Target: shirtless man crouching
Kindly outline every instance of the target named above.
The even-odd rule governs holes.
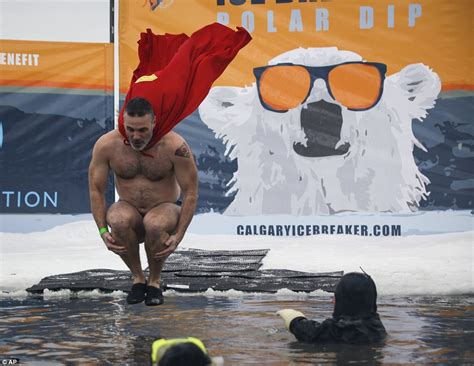
[[[92,213],[102,239],[109,250],[119,255],[131,271],[133,279],[133,285],[127,299],[129,305],[144,301],[149,306],[163,304],[163,296],[160,287],[160,276],[166,258],[175,250],[182,239],[194,215],[198,195],[197,170],[190,148],[181,136],[171,131],[150,148],[145,148],[152,137],[155,119],[152,107],[148,101],[142,98],[135,98],[128,102],[124,112],[124,123],[127,139],[124,139],[118,130],[111,131],[99,138],[94,147],[89,170],[89,186]],[[116,189],[120,200],[106,209],[105,194],[109,169],[114,173]],[[149,279],[145,279],[139,256],[139,245],[144,241],[149,267]],[[179,201],[181,193],[182,206]]]

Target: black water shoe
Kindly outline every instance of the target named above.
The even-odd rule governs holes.
[[[143,302],[145,300],[145,296],[147,288],[147,287],[146,283],[137,283],[132,286],[130,291],[126,299],[127,303],[130,304],[135,304]]]
[[[163,304],[164,300],[163,295],[161,288],[157,288],[152,286],[147,286],[146,291],[145,304],[148,306],[155,306]]]

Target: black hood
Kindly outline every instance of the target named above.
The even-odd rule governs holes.
[[[343,276],[337,286],[335,292],[335,299],[336,303],[334,308],[333,317],[347,316],[354,317],[368,317],[374,315],[377,311],[377,307],[376,303],[377,297],[377,293],[375,284],[371,277],[365,274],[353,272],[355,273],[349,273]]]

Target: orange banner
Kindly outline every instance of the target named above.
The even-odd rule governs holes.
[[[26,87],[49,88],[82,89],[90,92],[95,90],[113,92],[113,44],[70,43],[56,42],[14,41],[2,40],[0,44],[0,86],[5,87]]]
[[[113,44],[103,44],[0,40],[0,146],[2,158],[2,191],[8,193],[0,198],[0,212],[10,214],[31,214],[42,213],[67,214],[90,213],[90,208],[87,182],[89,161],[95,141],[106,132],[114,129],[113,66]],[[114,196],[112,181],[107,186],[107,201],[112,204]]]
[[[474,62],[471,42],[474,37],[474,30],[472,26],[473,8],[471,0],[444,1],[440,0],[420,0],[415,2],[406,0],[365,0],[300,1],[294,0],[169,0],[160,1],[129,0],[120,2],[120,62],[121,72],[120,91],[126,93],[131,74],[138,62],[136,44],[140,33],[149,27],[156,33],[190,33],[207,24],[218,21],[231,27],[244,26],[252,33],[253,41],[241,51],[230,67],[214,85],[236,85],[249,84],[254,81],[251,69],[267,64],[270,59],[286,51],[301,47],[333,47],[358,53],[366,60],[387,63],[389,75],[412,63],[424,63],[437,72],[443,82],[443,90],[458,89],[472,89],[474,84],[474,73],[471,66]]]

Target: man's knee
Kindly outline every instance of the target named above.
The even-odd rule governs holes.
[[[147,236],[160,237],[164,235],[162,234],[168,233],[169,230],[170,232],[170,225],[163,220],[165,219],[145,217],[144,220],[144,225],[145,231]]]
[[[125,210],[114,209],[110,209],[107,214],[107,224],[111,227],[113,231],[120,231],[118,232],[126,231],[132,229],[136,226],[136,218],[134,214]]]

